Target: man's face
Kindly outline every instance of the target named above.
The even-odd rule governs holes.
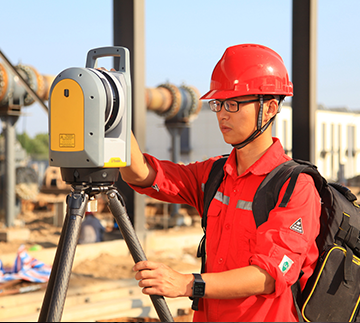
[[[253,95],[245,96],[230,98],[239,102],[239,110],[236,112],[230,112],[226,111],[223,104],[221,109],[219,112],[215,112],[218,120],[220,131],[222,132],[225,142],[229,144],[236,144],[245,140],[256,130],[257,126],[257,119],[259,107],[259,102],[245,103],[241,104],[242,101],[246,101],[250,100],[257,99],[257,97]]]

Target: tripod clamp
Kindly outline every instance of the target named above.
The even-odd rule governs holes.
[[[98,185],[92,183],[72,184],[72,192],[68,194],[66,199],[67,207],[66,215],[55,256],[51,272],[39,317],[39,322],[59,322],[62,316],[72,268],[73,262],[80,233],[82,219],[83,219],[88,201],[93,196],[100,193],[106,193],[109,207],[117,223],[133,259],[135,263],[142,261],[147,260],[129,217],[127,213],[124,200],[115,186],[102,184]],[[174,321],[163,296],[155,295],[150,295],[151,300],[159,317],[162,322],[172,322]]]

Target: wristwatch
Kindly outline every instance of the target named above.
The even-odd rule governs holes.
[[[193,273],[194,279],[195,277],[193,284],[193,293],[192,297],[195,298],[200,298],[204,296],[205,294],[205,283],[203,279],[202,278],[201,274],[195,273]]]

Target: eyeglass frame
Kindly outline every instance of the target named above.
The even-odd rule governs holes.
[[[216,112],[220,112],[222,108],[223,104],[224,106],[224,108],[227,112],[234,113],[239,111],[239,105],[241,104],[258,102],[259,100],[259,98],[255,99],[242,101],[239,101],[232,99],[219,100],[215,99],[208,102],[209,106],[211,111]],[[236,111],[230,111],[225,104],[226,101],[233,101],[237,103],[237,107]],[[220,109],[217,111],[212,109],[210,103],[216,101],[220,102]]]

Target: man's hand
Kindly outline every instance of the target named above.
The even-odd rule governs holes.
[[[192,296],[192,287],[194,278],[192,274],[182,274],[174,270],[163,264],[149,261],[140,261],[132,269],[137,272],[134,279],[139,280],[139,286],[143,288],[142,293],[149,295],[159,295],[171,298],[180,297],[187,297]]]

